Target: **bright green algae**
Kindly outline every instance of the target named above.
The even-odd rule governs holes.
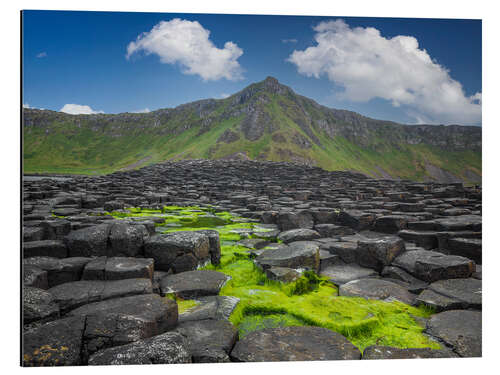
[[[211,264],[203,268],[220,271],[232,277],[220,291],[220,295],[237,297],[241,300],[229,319],[239,330],[240,338],[255,330],[272,327],[289,326],[320,326],[340,333],[361,350],[371,345],[384,345],[403,348],[417,348],[428,347],[439,349],[440,345],[423,334],[424,328],[415,319],[428,317],[432,312],[422,307],[414,307],[398,302],[386,302],[353,297],[338,296],[338,289],[326,279],[317,276],[311,272],[307,272],[296,282],[285,284],[270,280],[264,274],[252,261],[248,249],[235,243],[243,238],[256,237],[251,233],[267,230],[246,219],[234,216],[227,212],[217,213],[211,208],[168,206],[160,210],[128,209],[128,212],[112,212],[113,217],[165,217],[165,222],[159,225],[165,228],[164,233],[190,230],[213,229],[219,232],[222,244],[221,249],[222,253],[220,265],[215,266]],[[184,311],[197,305],[194,301],[178,300],[180,309]]]

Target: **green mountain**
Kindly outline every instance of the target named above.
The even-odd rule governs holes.
[[[350,111],[328,108],[297,94],[271,77],[254,84],[227,98],[201,100],[169,109],[162,109],[148,113],[73,115],[46,110],[23,109],[24,173],[74,173],[99,174],[140,167],[153,163],[169,160],[205,158],[246,158],[260,160],[287,161],[318,166],[328,170],[354,170],[377,178],[403,178],[423,181],[432,180],[444,182],[460,181],[476,183],[481,181],[481,127],[467,126],[404,125],[388,121],[375,120]]]

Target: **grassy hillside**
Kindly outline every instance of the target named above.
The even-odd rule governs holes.
[[[24,110],[24,173],[64,173],[103,174],[126,168],[135,168],[160,161],[193,158],[214,158],[243,157],[253,159],[306,163],[330,170],[355,170],[374,177],[388,177],[418,180],[460,179],[466,182],[477,182],[481,175],[481,133],[478,127],[408,126],[370,119],[351,112],[329,109],[296,94],[290,89],[269,78],[262,82],[254,84],[226,99],[201,101],[145,114],[89,115],[69,115],[52,111]]]

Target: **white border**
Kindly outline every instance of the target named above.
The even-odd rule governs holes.
[[[4,371],[13,372],[61,373],[69,371],[84,374],[90,371],[100,373],[117,372],[131,374],[141,371],[157,373],[173,372],[177,374],[198,372],[218,374],[283,372],[296,374],[319,373],[373,374],[382,373],[427,374],[440,373],[467,374],[490,373],[494,368],[498,333],[498,301],[496,268],[500,264],[495,236],[496,217],[498,213],[498,175],[496,166],[499,146],[498,97],[496,90],[500,87],[497,72],[499,64],[499,41],[498,12],[493,2],[481,1],[418,0],[413,2],[390,0],[362,1],[358,0],[341,1],[297,0],[280,1],[260,0],[240,2],[236,0],[160,1],[101,0],[71,1],[52,0],[36,1],[21,0],[1,3],[1,80],[2,94],[1,98],[2,162],[3,169],[2,198],[7,205],[2,216],[2,234],[3,238],[1,283],[2,289],[2,315],[1,364]],[[134,366],[118,367],[43,369],[29,370],[19,368],[19,207],[20,187],[19,183],[20,153],[19,111],[20,101],[19,82],[20,66],[19,9],[37,9],[207,13],[309,15],[440,18],[468,18],[483,19],[483,148],[484,219],[483,224],[485,259],[485,283],[483,319],[483,359],[378,361],[318,362],[247,364],[181,365],[139,367]]]

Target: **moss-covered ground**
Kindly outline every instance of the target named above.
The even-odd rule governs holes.
[[[220,232],[222,255],[220,265],[208,265],[203,268],[217,270],[232,277],[221,290],[220,294],[239,298],[240,302],[230,317],[230,321],[238,328],[240,337],[259,329],[282,326],[320,326],[340,333],[361,350],[370,345],[385,345],[403,348],[416,348],[429,347],[437,349],[441,346],[427,337],[422,333],[424,329],[418,322],[418,318],[427,318],[432,312],[421,307],[414,307],[398,302],[387,302],[351,297],[338,297],[338,289],[327,280],[307,271],[296,282],[285,284],[270,280],[264,274],[253,262],[248,248],[238,245],[237,242],[243,238],[253,237],[256,232],[265,230],[256,223],[232,215],[228,212],[216,212],[210,207],[184,207],[172,206],[157,210],[131,209],[111,214],[116,217],[148,217],[152,216],[165,218],[159,230],[166,233],[176,231],[214,229]],[[195,306],[197,302],[179,300],[179,311],[183,312]]]

